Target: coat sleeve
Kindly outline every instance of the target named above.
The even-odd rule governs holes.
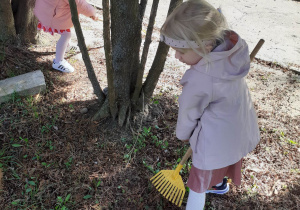
[[[82,14],[88,17],[93,16],[97,15],[96,14],[96,11],[94,7],[88,3],[87,4],[86,0],[76,0],[77,7],[79,15],[80,14]]]
[[[176,130],[176,135],[178,139],[182,140],[186,140],[190,138],[200,119],[206,107],[208,106],[212,99],[212,77],[205,74],[199,72],[193,69],[189,69],[184,75],[180,82],[183,86],[181,95],[179,97],[179,109]]]

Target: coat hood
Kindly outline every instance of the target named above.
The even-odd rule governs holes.
[[[248,74],[250,67],[250,59],[248,47],[247,43],[236,33],[233,31],[229,31],[225,39],[225,41],[215,48],[212,52],[208,54],[207,58],[203,58],[196,64],[190,68],[220,79],[233,80],[238,79],[244,77]]]

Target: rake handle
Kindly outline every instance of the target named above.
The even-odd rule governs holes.
[[[260,49],[264,43],[265,41],[262,39],[260,39],[259,42],[258,42],[253,50],[250,55],[250,61],[252,62],[255,56]]]
[[[179,164],[184,165],[184,164],[191,155],[192,154],[192,150],[190,146],[187,151],[181,160]]]

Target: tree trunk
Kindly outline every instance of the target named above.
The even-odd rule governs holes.
[[[26,44],[31,43],[36,43],[37,25],[37,20],[33,13],[34,3],[35,5],[35,0],[12,0],[11,2],[14,19],[16,34],[19,35],[21,41]]]
[[[138,68],[139,70],[139,51],[141,43],[141,26],[139,4],[139,0],[131,0],[129,4],[127,0],[120,0],[118,1],[111,1],[111,33],[112,55],[112,65],[114,72],[114,85],[116,92],[116,101],[119,112],[118,113],[118,120],[120,125],[124,124],[125,120],[129,117],[128,112],[131,108],[131,95],[134,89],[136,83]]]
[[[4,41],[11,40],[16,37],[16,31],[14,26],[14,22],[12,10],[10,2],[10,0],[1,0],[0,7],[0,41]]]
[[[19,39],[23,44],[36,43],[37,25],[37,20],[34,15],[33,11],[35,0],[1,0],[0,7],[0,40],[14,42],[17,34]]]
[[[149,48],[151,41],[152,32],[159,0],[153,0],[153,2],[142,55],[140,57],[140,49],[142,40],[141,33],[145,9],[147,4],[147,0],[120,0],[116,1],[112,0],[103,0],[103,34],[107,73],[108,87],[108,94],[100,109],[93,119],[96,120],[100,118],[110,116],[114,119],[118,119],[119,126],[122,126],[128,122],[132,114],[139,110],[145,104],[149,102],[164,66],[169,47],[163,43],[159,44],[157,52],[151,68],[144,84],[142,83],[144,70]],[[179,4],[183,0],[171,0],[168,14]]]

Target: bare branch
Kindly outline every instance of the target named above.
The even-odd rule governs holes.
[[[167,16],[169,16],[176,7],[184,1],[182,0],[171,0],[170,3],[168,12]]]
[[[142,85],[143,76],[148,54],[150,43],[151,45],[151,39],[156,16],[159,0],[154,0],[152,6],[149,21],[146,36],[143,51],[141,58],[141,64],[140,64],[138,73],[137,77],[137,81],[135,86],[135,90],[132,99],[133,103],[135,103],[137,100],[139,96]]]
[[[104,45],[106,61],[107,76],[108,84],[108,96],[109,98],[110,110],[113,118],[114,120],[117,114],[116,99],[116,94],[115,92],[114,81],[112,59],[112,52],[110,34],[110,23],[109,0],[104,0],[102,1],[103,11],[103,33]]]
[[[98,5],[92,2],[87,1],[89,2],[88,3],[94,7],[99,10],[102,10],[102,8]]]
[[[76,4],[75,0],[69,0],[70,7],[72,16],[72,22],[73,22],[77,37],[78,41],[78,43],[85,65],[87,69],[88,76],[92,84],[94,91],[94,92],[98,98],[101,104],[105,101],[105,96],[100,86],[93,68],[88,52],[85,42],[84,38],[80,24],[78,17],[77,5]]]
[[[140,20],[143,21],[143,19],[145,12],[148,0],[141,0],[140,5]]]
[[[140,96],[138,103],[138,107],[141,107],[141,102],[142,102],[146,104],[148,103],[153,93],[158,81],[160,75],[163,70],[167,55],[169,50],[169,46],[161,42],[160,41],[158,48],[153,62],[148,75],[145,82],[144,82],[142,90],[143,90],[144,95],[143,99],[145,100],[140,100],[143,98],[141,97]]]
[[[141,62],[141,67],[143,72],[144,72],[145,64],[147,60],[148,50],[149,52],[149,47],[151,43],[151,39],[156,16],[157,12],[157,11],[159,0],[153,0],[153,4],[151,10],[148,26],[146,35],[145,40],[145,42],[142,55]]]
[[[168,55],[169,46],[168,46],[162,42],[160,42],[153,62],[146,80],[143,85],[144,97],[144,101],[147,105],[153,93],[157,83],[160,75],[163,70],[166,59],[167,53]],[[184,0],[171,0],[169,8],[168,15],[176,8],[176,6],[180,4]],[[138,103],[138,107],[142,106],[141,105],[141,96]]]

